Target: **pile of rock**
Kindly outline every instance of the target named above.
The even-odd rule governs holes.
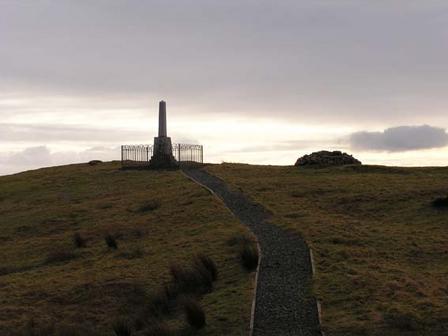
[[[307,155],[303,156],[296,161],[295,166],[320,166],[318,167],[335,166],[361,164],[361,162],[353,157],[353,156],[343,152],[339,151],[320,151]]]

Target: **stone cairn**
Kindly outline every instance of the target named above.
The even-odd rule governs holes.
[[[362,163],[351,155],[344,153],[340,151],[320,151],[307,155],[303,156],[296,161],[295,166],[301,166],[324,167],[330,166],[353,165],[359,165]]]
[[[167,136],[167,126],[166,105],[166,101],[159,101],[159,121],[158,136],[154,138],[154,146],[153,155],[150,161],[149,166],[156,169],[173,168],[177,167],[178,164],[173,155],[173,152],[171,138]]]

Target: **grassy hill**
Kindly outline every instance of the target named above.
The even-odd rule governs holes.
[[[179,172],[121,171],[118,163],[105,163],[94,166],[83,164],[41,169],[0,178],[0,335],[6,335],[88,335],[113,335],[113,326],[129,324],[133,329],[148,332],[154,325],[174,330],[178,334],[217,335],[247,335],[253,290],[253,275],[245,271],[239,264],[239,238],[249,232],[210,194],[190,181]],[[179,300],[171,291],[170,265],[175,270],[190,269],[194,258],[198,253],[213,259],[218,269],[218,278],[213,287],[193,294],[205,311],[207,326],[195,333],[186,326]],[[104,242],[107,234],[112,248]]]
[[[0,178],[0,335],[113,335],[113,328],[124,321],[132,326],[135,335],[151,335],[151,328],[169,328],[179,335],[247,335],[254,277],[239,265],[240,238],[249,234],[215,198],[183,176],[181,172],[121,171],[118,163],[105,163],[96,166],[76,165],[42,169]],[[448,335],[448,211],[434,208],[430,201],[448,193],[448,168],[405,168],[370,166],[351,166],[324,169],[225,164],[208,166],[208,170],[264,205],[272,212],[274,223],[302,234],[313,250],[316,263],[314,291],[322,304],[324,329],[327,335]],[[184,322],[181,297],[169,301],[165,311],[153,307],[169,294],[173,270],[191,269],[198,254],[213,258],[219,273],[213,288],[191,294],[205,310],[207,326],[196,332]],[[109,234],[118,245],[116,249],[107,245],[104,238]]]
[[[358,335],[448,335],[448,210],[442,210],[432,207],[431,200],[448,194],[448,168],[403,168],[372,166],[351,166],[323,169],[311,169],[292,167],[256,166],[237,164],[223,164],[206,168],[213,174],[219,176],[236,188],[240,189],[272,211],[274,223],[298,232],[305,238],[313,250],[317,269],[314,286],[314,292],[321,302],[323,311],[323,327],[328,336]]]

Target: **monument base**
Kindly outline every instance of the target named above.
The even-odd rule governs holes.
[[[167,137],[155,137],[154,140],[154,150],[153,155],[149,163],[149,167],[155,169],[163,169],[176,168],[178,167],[178,163],[175,159],[172,153],[172,147],[171,138]]]
[[[175,160],[173,155],[159,154],[160,155],[154,154],[149,163],[149,168],[156,169],[169,169],[178,168],[178,162]]]

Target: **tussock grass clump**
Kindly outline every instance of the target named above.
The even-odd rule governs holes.
[[[305,196],[304,192],[302,191],[293,191],[289,192],[289,195],[294,198],[300,198]]]
[[[132,232],[132,236],[135,238],[142,238],[144,236],[144,232],[140,229],[134,229]]]
[[[165,323],[162,321],[154,320],[154,319],[148,322],[148,326],[145,331],[144,334],[146,336],[170,336],[174,334],[170,327]]]
[[[170,272],[172,277],[172,281],[174,285],[178,288],[179,292],[184,293],[200,293],[205,291],[209,291],[213,287],[213,282],[212,277],[209,272],[202,264],[198,265],[195,265],[191,268],[186,268],[176,264],[172,264],[170,267]]]
[[[176,301],[179,294],[178,288],[172,284],[165,284],[162,288],[157,291],[151,299],[151,313],[155,316],[161,316],[165,314],[170,314],[175,308],[177,303]]]
[[[200,329],[203,328],[206,324],[206,319],[204,310],[202,308],[196,300],[190,299],[185,299],[183,303],[184,310],[187,323],[192,327],[196,329]]]
[[[98,207],[98,209],[100,209],[104,210],[113,208],[114,205],[111,203],[103,203],[105,204],[100,204]]]
[[[74,326],[67,326],[63,325],[65,326],[60,326],[56,328],[56,330],[54,334],[56,336],[86,336],[91,334],[84,330],[79,330],[79,328]]]
[[[174,285],[178,288],[180,292],[189,293],[196,291],[197,287],[201,286],[202,279],[201,275],[191,270],[177,264],[172,264],[170,267],[170,273],[172,277],[172,281]]]
[[[228,245],[239,249],[239,258],[242,265],[246,270],[251,271],[255,270],[258,266],[259,254],[257,246],[255,242],[250,236],[244,235],[237,235],[228,240],[227,243]]]
[[[140,313],[136,313],[134,318],[133,319],[133,324],[135,331],[140,332],[138,331],[144,330],[147,324],[147,312],[143,309]]]
[[[156,200],[150,200],[141,205],[136,211],[141,213],[153,211],[159,208],[160,208],[161,204],[160,201]]]
[[[86,325],[72,324],[67,324],[63,322],[62,324],[58,324],[55,328],[54,336],[59,336],[96,336],[97,334],[93,332],[92,328]]]
[[[17,335],[24,336],[91,336],[95,335],[90,328],[84,325],[79,325],[67,324],[64,322],[57,324],[50,322],[51,323],[37,324],[32,317],[19,332]]]
[[[237,246],[238,247],[244,246],[243,245],[251,242],[253,240],[247,235],[236,235],[234,236],[233,236],[227,240],[227,245],[233,247]]]
[[[118,243],[114,236],[110,234],[106,234],[106,236],[104,237],[106,245],[110,248],[113,249],[118,249]]]
[[[390,308],[383,316],[384,320],[386,324],[395,329],[406,331],[412,331],[418,329],[419,325],[419,317],[414,314],[410,312],[404,312],[396,308]]]
[[[6,275],[12,273],[13,273],[17,270],[15,268],[9,267],[0,267],[0,276]]]
[[[132,334],[132,330],[130,322],[126,319],[117,319],[113,324],[112,328],[116,336],[131,336]]]
[[[198,279],[197,290],[196,292],[201,293],[209,292],[212,291],[213,287],[213,277],[209,270],[202,264],[193,264],[192,269],[193,274],[195,274]]]
[[[72,251],[65,249],[61,248],[51,251],[47,256],[45,262],[46,264],[61,263],[69,261],[75,258],[76,256]]]
[[[218,270],[216,265],[214,261],[208,256],[203,254],[199,254],[195,257],[194,262],[195,266],[199,268],[204,268],[209,273],[212,280],[212,281],[216,281],[218,277]]]
[[[127,251],[122,252],[118,257],[119,257],[130,260],[135,259],[142,258],[144,254],[143,250],[141,248],[137,247],[138,248],[133,248]]]
[[[151,316],[159,317],[170,314],[175,312],[184,295],[188,295],[199,296],[211,291],[213,288],[213,282],[217,279],[218,273],[217,267],[214,261],[209,257],[200,253],[193,259],[192,264],[188,267],[182,266],[178,264],[171,264],[169,269],[171,276],[171,281],[162,286],[151,298],[149,308]]]
[[[79,248],[83,248],[87,246],[86,243],[85,239],[83,238],[79,232],[76,232],[73,236],[73,242],[75,246],[75,247]]]
[[[448,197],[441,197],[434,199],[432,202],[432,206],[436,208],[447,208],[448,210]]]
[[[252,241],[248,240],[244,240],[242,247],[241,245],[240,254],[240,259],[242,264],[245,269],[249,271],[253,271],[257,268],[259,259],[259,253],[256,244]]]
[[[53,324],[43,325],[38,325],[32,317],[25,325],[20,332],[20,336],[42,336],[53,335],[55,330],[54,326]]]

